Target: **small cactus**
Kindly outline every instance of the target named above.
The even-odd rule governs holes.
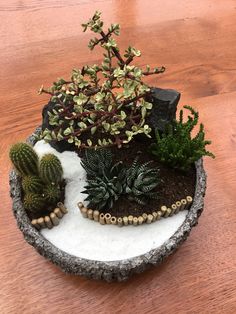
[[[38,156],[34,150],[31,146],[25,143],[17,143],[11,147],[9,154],[11,160],[13,164],[16,169],[21,175],[38,174]]]
[[[60,189],[57,185],[49,184],[43,189],[43,194],[42,194],[45,200],[51,204],[56,204],[60,199],[60,194],[61,196]]]
[[[62,181],[62,177],[63,171],[60,160],[55,155],[51,154],[45,154],[40,161],[39,168],[39,174],[42,180],[47,183],[56,183],[56,184]]]
[[[45,205],[45,201],[42,195],[34,193],[26,193],[24,197],[24,203],[23,201],[24,207],[25,209],[33,213],[35,213],[40,210],[43,209],[44,205]]]
[[[22,187],[25,193],[33,192],[34,193],[40,193],[42,191],[43,187],[43,183],[41,179],[37,176],[33,175],[26,175],[28,176],[24,176],[22,180]]]

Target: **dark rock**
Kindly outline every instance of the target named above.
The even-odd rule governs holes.
[[[147,101],[151,102],[153,105],[153,107],[149,116],[147,119],[147,122],[153,130],[157,129],[161,131],[165,130],[166,123],[167,124],[173,121],[176,117],[176,112],[178,103],[180,99],[181,94],[178,92],[174,90],[170,89],[152,88],[151,91],[150,95],[147,97]]]
[[[19,228],[23,234],[26,241],[31,245],[43,256],[48,259],[61,268],[64,272],[76,275],[82,275],[94,279],[102,279],[108,281],[123,281],[128,279],[131,275],[142,272],[147,269],[152,265],[157,266],[166,258],[171,254],[175,252],[178,247],[186,240],[192,228],[196,225],[203,210],[204,202],[204,197],[206,186],[206,175],[203,166],[203,161],[201,159],[195,163],[196,171],[196,185],[193,203],[183,223],[171,238],[170,238],[161,246],[153,249],[145,254],[124,260],[101,262],[103,261],[89,260],[71,255],[63,251],[56,247],[45,238],[32,226],[23,206],[21,198],[21,188],[20,179],[14,170],[10,172],[10,184],[11,194],[13,201],[13,212]],[[36,140],[35,134],[28,138],[29,143],[34,144]],[[36,134],[40,133],[41,129],[36,129]]]

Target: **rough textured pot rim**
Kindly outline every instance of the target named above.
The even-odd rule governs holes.
[[[61,268],[64,272],[78,275],[82,275],[94,279],[102,279],[108,281],[122,281],[127,279],[133,274],[142,272],[152,265],[158,265],[178,248],[187,238],[191,230],[198,222],[199,217],[203,210],[206,185],[206,174],[203,167],[203,162],[201,158],[195,163],[196,169],[196,178],[195,193],[192,205],[183,223],[171,237],[163,244],[159,247],[152,250],[142,255],[123,260],[105,262],[85,259],[71,255],[57,248],[37,231],[32,225],[24,209],[21,199],[21,189],[20,178],[13,169],[10,174],[10,186],[11,196],[13,200],[13,212],[19,228],[23,234],[26,241],[31,245],[43,256]],[[37,140],[37,136],[41,129],[40,127],[26,140],[33,145]]]

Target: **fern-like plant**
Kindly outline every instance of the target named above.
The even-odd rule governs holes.
[[[174,120],[173,123],[168,125],[165,132],[162,133],[156,132],[156,143],[153,143],[150,148],[152,153],[157,156],[159,160],[167,164],[172,167],[184,171],[188,170],[193,163],[203,156],[209,156],[213,158],[215,157],[211,152],[207,151],[205,147],[211,143],[211,141],[205,139],[205,135],[204,128],[203,124],[200,124],[199,130],[195,137],[191,137],[191,132],[198,123],[199,116],[197,112],[193,108],[189,106],[184,106],[184,108],[189,110],[192,116],[188,116],[188,118],[186,122],[183,121],[183,110],[180,111],[179,120],[180,121]]]
[[[128,198],[135,201],[141,205],[145,205],[149,199],[158,198],[158,194],[156,191],[152,191],[159,185],[159,168],[150,168],[151,161],[141,164],[138,161],[138,157],[136,157],[132,165],[127,171],[126,176],[125,193],[128,194]]]

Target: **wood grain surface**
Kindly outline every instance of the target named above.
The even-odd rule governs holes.
[[[40,0],[13,1],[0,0],[0,157],[0,313],[151,313],[236,313],[236,100],[236,0],[164,0]],[[205,202],[205,208],[198,227],[194,229],[186,243],[159,268],[154,268],[123,283],[115,283],[109,284],[66,275],[53,265],[41,257],[24,241],[11,212],[11,201],[9,196],[8,175],[10,164],[8,160],[9,146],[17,141],[25,139],[41,121],[41,109],[48,99],[44,96],[38,96],[36,92],[42,83],[46,86],[59,76],[67,77],[73,67],[100,61],[98,52],[91,53],[86,47],[91,34],[83,34],[80,24],[88,19],[96,9],[103,11],[104,18],[107,23],[116,22],[122,24],[122,34],[119,43],[123,49],[130,43],[142,51],[144,57],[138,60],[139,64],[166,65],[167,71],[162,76],[149,78],[149,83],[156,86],[178,89],[182,94],[181,105],[190,104],[200,110],[200,117],[206,126],[207,137],[213,140],[212,150],[217,156],[216,160],[206,159],[205,164],[208,175],[208,187]]]

